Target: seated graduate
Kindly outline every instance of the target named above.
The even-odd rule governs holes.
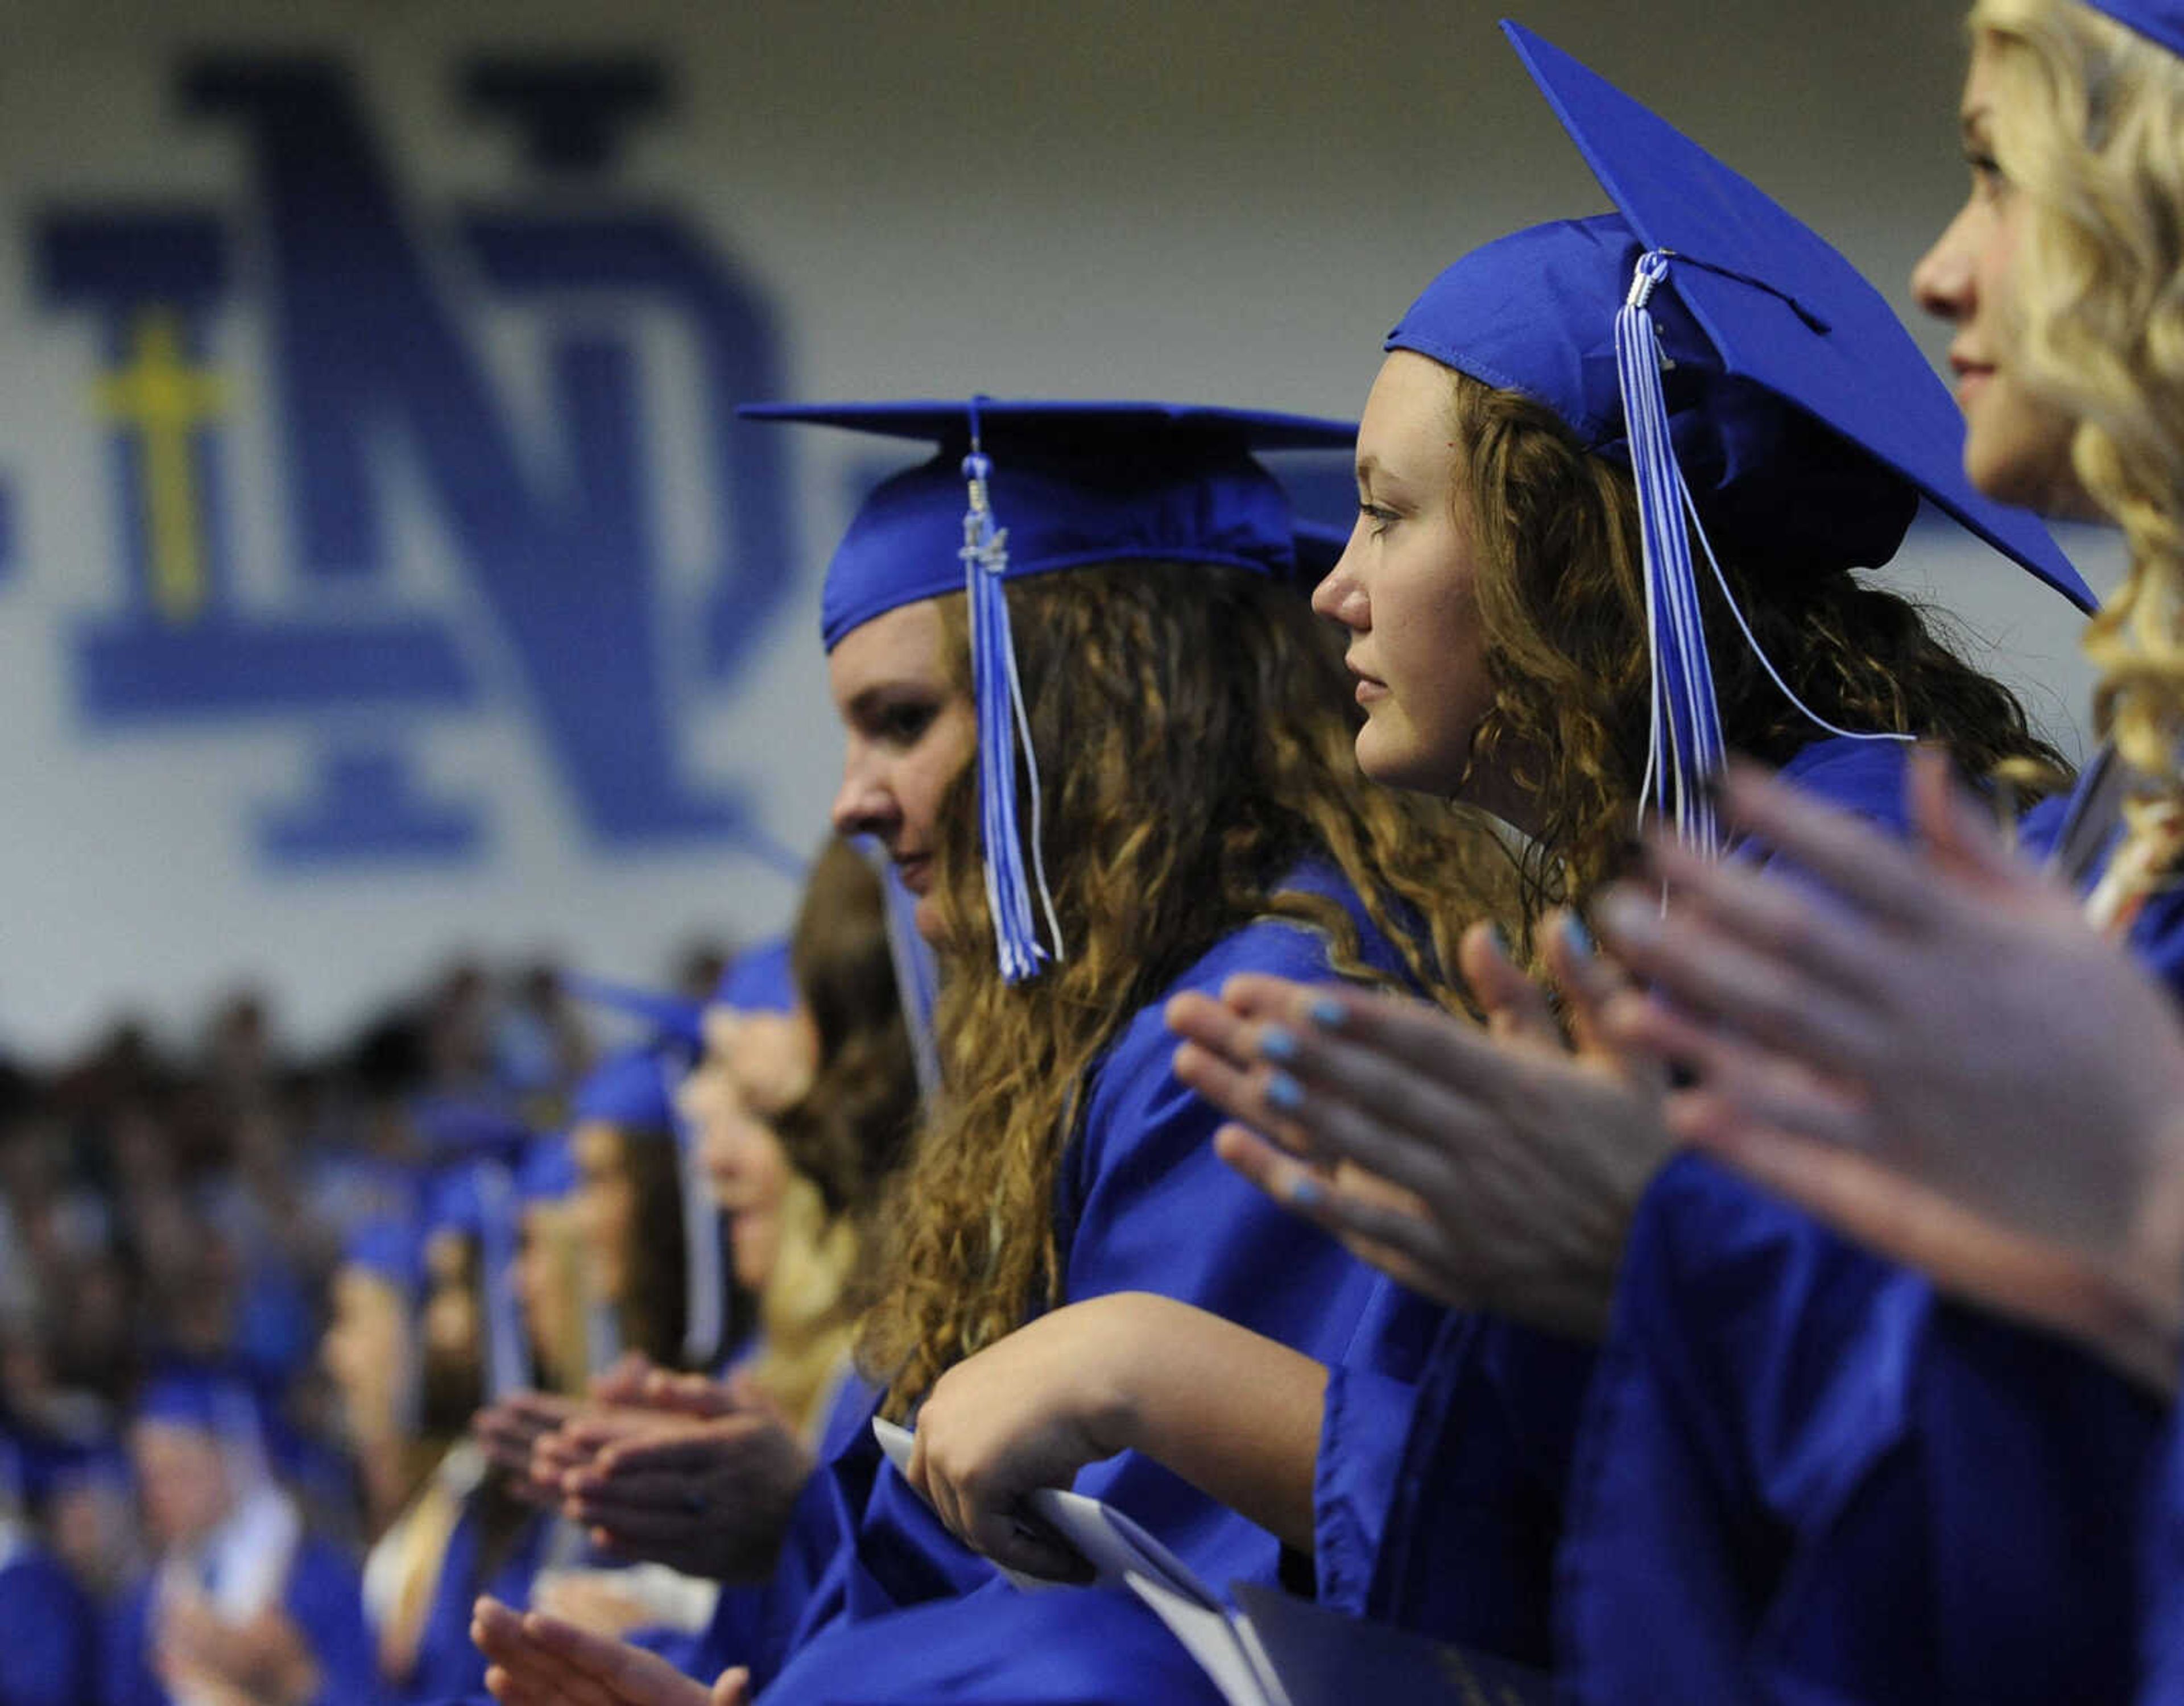
[[[905,1157],[921,1099],[916,1050],[898,986],[919,987],[916,965],[898,978],[896,957],[922,958],[908,920],[908,896],[868,855],[837,839],[813,864],[787,951],[794,1005],[777,1015],[744,957],[707,1019],[708,1053],[682,1098],[729,1223],[738,1281],[757,1293],[759,1341],[724,1384],[687,1375],[654,1382],[663,1414],[657,1426],[632,1434],[572,1420],[540,1452],[560,1463],[566,1509],[603,1546],[722,1581],[766,1583],[764,1595],[724,1595],[711,1625],[694,1642],[640,1637],[690,1676],[716,1676],[758,1645],[772,1606],[798,1603],[827,1554],[788,1547],[791,1514],[816,1461],[866,1422],[873,1394],[850,1369],[864,1250],[887,1183]],[[796,1084],[783,1065],[810,1061],[803,1094],[777,1112],[770,1107]]]
[[[388,1457],[407,1467],[407,1483],[393,1513],[378,1512],[363,1586],[386,1690],[397,1699],[429,1701],[477,1691],[484,1671],[466,1637],[468,1606],[482,1591],[525,1599],[551,1542],[552,1520],[520,1499],[466,1435],[470,1417],[490,1394],[523,1384],[532,1367],[517,1277],[521,1207],[516,1172],[498,1156],[480,1156],[443,1167],[432,1180],[417,1231],[391,1224],[360,1229],[337,1278],[337,1313],[324,1356],[340,1387],[351,1435],[365,1462]],[[527,1141],[520,1128],[509,1128],[506,1152],[516,1153]]]
[[[177,1368],[153,1378],[136,1400],[129,1443],[148,1531],[157,1553],[150,1574],[125,1593],[109,1619],[98,1697],[110,1706],[259,1703],[259,1706],[343,1706],[380,1698],[357,1569],[337,1550],[306,1530],[295,1501],[271,1479],[257,1400],[240,1381],[215,1372]]]
[[[43,1543],[26,1512],[23,1458],[13,1439],[0,1431],[0,1706],[75,1706],[96,1698],[97,1613],[89,1599]]]
[[[748,1289],[738,1278],[732,1234],[724,1264],[722,1212],[708,1186],[695,1123],[678,1108],[678,1099],[716,1080],[706,1057],[708,1034],[718,1026],[729,1036],[747,1019],[756,1038],[785,1045],[792,1083],[808,1074],[802,1030],[791,1023],[786,944],[771,942],[738,954],[708,1006],[585,979],[577,986],[588,1000],[644,1020],[656,1033],[651,1043],[604,1061],[578,1088],[570,1152],[581,1159],[571,1215],[584,1280],[585,1343],[582,1371],[567,1391],[526,1391],[507,1396],[479,1413],[475,1432],[490,1457],[537,1503],[559,1509],[561,1476],[615,1438],[686,1411],[674,1401],[676,1369],[709,1369],[735,1335]],[[653,1240],[639,1229],[662,1224],[674,1235]],[[592,1442],[579,1448],[571,1434],[581,1429]],[[698,1399],[709,1411],[722,1400]]]
[[[2122,525],[2131,549],[2127,577],[2086,635],[2102,675],[2095,706],[2111,742],[2065,809],[2027,827],[2024,848],[2048,868],[2012,856],[1934,773],[1919,779],[1920,852],[1880,848],[1817,806],[1750,774],[1731,783],[1732,807],[1830,881],[1825,958],[1811,954],[1818,909],[1813,899],[1659,855],[1676,904],[1664,923],[1624,901],[1603,916],[1619,952],[1713,1021],[1702,1026],[1667,1003],[1617,1002],[1608,1017],[1618,1034],[1675,1057],[1697,1078],[1670,1110],[1677,1131],[1964,1297],[2078,1341],[2166,1399],[2174,1394],[2184,1303],[2177,1107],[2184,1073],[2172,997],[2184,984],[2184,899],[2175,880],[2183,800],[2184,657],[2179,657],[2176,357],[2165,299],[2178,267],[2177,138],[2184,105],[2184,7],[2131,1],[2020,0],[1975,6],[1962,118],[1973,185],[1966,204],[1913,276],[1923,304],[1955,325],[1970,474],[1983,488],[2041,509],[2078,513],[2087,502]],[[2144,1697],[2184,1698],[2184,1455],[2172,1446],[2163,1508],[2146,1546]],[[2109,1441],[2058,1431],[2040,1476],[2068,1487]],[[2079,1517],[2107,1575],[2128,1545],[2109,1501]],[[2081,1570],[2086,1548],[2059,1532],[2048,1566]],[[2123,1630],[2108,1619],[2112,1678],[2130,1657]],[[1987,1538],[1970,1526],[1947,1536],[1964,1552],[1985,1552]]]
[[[1560,1682],[1576,1698],[1747,1699],[1754,1690],[1848,1698],[2043,1699],[2062,1692],[2111,1698],[2128,1691],[2131,1586],[2126,1548],[2086,1549],[2072,1537],[2126,1526],[2146,1470],[2156,1421],[2148,1405],[2067,1348],[2003,1332],[1942,1302],[1923,1278],[1871,1259],[1702,1160],[1687,1157],[1659,1172],[1628,1221],[1607,1350],[1594,1382],[1567,1505],[1571,1525],[1557,1562]],[[1859,321],[1804,253],[1775,289],[1805,309],[1791,321],[1741,282],[1774,276],[1738,239],[1757,226],[1725,175],[1701,175],[1702,195],[1676,189],[1682,141],[1594,82],[1574,85],[1548,61],[1561,114],[1651,243],[1668,251],[1664,287],[1685,293],[1757,366],[1802,323],[1839,342]],[[1470,1133],[1445,1124],[1440,1134],[1384,1097],[1378,1130],[1408,1126],[1374,1163],[1391,1179],[1422,1184],[1426,1174],[1390,1162],[1466,1151]],[[1284,1069],[1328,1082],[1306,995],[1282,998],[1308,1043]],[[1492,1072],[1469,1084],[1441,1048],[1442,1079],[1474,1107],[1502,1096],[1520,1074]],[[1901,817],[1902,776],[1881,774],[1869,798],[1839,800],[1885,822]],[[1340,1003],[1336,1053],[1362,1055],[1356,1003]],[[1461,1189],[1440,1193],[1431,1224],[1461,1224]],[[1451,1240],[1449,1272],[1462,1272],[1462,1245]],[[1875,397],[1884,413],[1905,395]]]
[[[1970,493],[1958,471],[1954,415],[1900,325],[1844,260],[1702,155],[1680,170],[1733,182],[1830,307],[1841,362],[1878,401],[1815,418],[1825,387],[1791,363],[1747,378],[1671,278],[1654,293],[1644,335],[1666,347],[1663,419],[1735,605],[1681,582],[1696,627],[1647,622],[1672,585],[1633,458],[1612,337],[1646,243],[1648,202],[1609,217],[1522,231],[1457,263],[1403,316],[1368,402],[1357,445],[1362,512],[1349,548],[1315,601],[1347,628],[1367,719],[1356,754],[1371,778],[1477,803],[1523,830],[1524,932],[1547,900],[1581,900],[1621,865],[1624,834],[1660,775],[1685,822],[1701,818],[1702,755],[1733,746],[1769,753],[1820,788],[1885,816],[1895,810],[1904,732],[1942,734],[1982,764],[2044,755],[2008,693],[1944,650],[1903,601],[1851,577],[1894,551],[1923,493],[2065,586],[2076,582],[2040,531]],[[1428,1009],[1246,978],[1228,987],[1284,1006],[1279,1026],[1248,1023],[1220,1003],[1184,997],[1169,1011],[1189,1037],[1178,1070],[1240,1112],[1334,1159],[1358,1124],[1344,1094],[1378,1115],[1382,1085],[1411,1068],[1364,1045],[1421,1034],[1468,1072],[1468,1098],[1430,1084],[1406,1186],[1427,1190],[1426,1165],[1459,1133],[1479,1150],[1409,1206],[1229,1133],[1223,1140],[1281,1194],[1350,1232],[1396,1274],[1449,1304],[1522,1318],[1544,1334],[1390,1292],[1373,1332],[1330,1372],[1152,1300],[1105,1297],[1049,1317],[945,1375],[923,1413],[920,1465],[968,1533],[1009,1558],[1014,1500],[1109,1450],[1145,1449],[1256,1514],[1312,1559],[1328,1602],[1543,1664],[1551,1657],[1550,1594],[1568,1462],[1596,1339],[1632,1207],[1667,1155],[1658,1080],[1595,1053],[1570,1058],[1550,1015],[1483,932],[1473,934],[1465,964],[1494,1034]],[[1539,951],[1587,995],[1588,957],[1550,930]],[[1444,1209],[1466,1218],[1420,1245],[1400,1235]],[[1750,277],[1789,261],[1741,255],[1725,264]],[[1545,60],[1544,81],[1585,77],[1571,62]]]
[[[1360,1323],[1373,1281],[1332,1240],[1281,1213],[1211,1154],[1213,1112],[1173,1078],[1160,1003],[1251,967],[1443,990],[1446,952],[1420,933],[1439,904],[1496,874],[1491,845],[1437,804],[1368,788],[1349,755],[1358,718],[1338,660],[1295,587],[1295,555],[1286,498],[1249,449],[1348,443],[1343,425],[1166,406],[976,404],[815,408],[810,418],[938,442],[937,457],[883,485],[861,510],[830,568],[823,602],[831,689],[850,736],[836,822],[886,843],[943,968],[935,1028],[943,1088],[882,1228],[860,1360],[883,1388],[882,1413],[907,1418],[950,1366],[1047,1310],[1109,1291],[1155,1291],[1240,1322],[1315,1359],[1339,1356]],[[1124,1595],[1019,1595],[957,1541],[882,1457],[861,1417],[798,1509],[799,1525],[833,1525],[834,1554],[777,1642],[744,1657],[772,1699],[838,1698],[878,1677],[917,1698],[1205,1698],[1211,1684],[1149,1611]],[[1143,1457],[1128,1452],[1086,1474],[1081,1487],[1132,1513],[1209,1580],[1273,1579],[1279,1542]],[[550,1659],[582,1662],[539,1630],[487,1616],[479,1629],[510,1700],[558,1698]]]

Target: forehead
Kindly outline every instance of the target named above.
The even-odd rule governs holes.
[[[926,599],[901,605],[881,614],[843,636],[827,656],[830,689],[838,707],[846,709],[861,694],[893,685],[930,686],[946,682],[944,629],[937,599]]]
[[[1375,380],[1360,426],[1357,450],[1361,471],[1369,468],[1422,480],[1446,466],[1451,436],[1451,405],[1452,377],[1448,368],[1415,351],[1399,349],[1388,354]]]
[[[1992,119],[1997,50],[1993,36],[1981,30],[1974,36],[1969,66],[1960,103],[1960,116],[1968,126],[1976,119],[1983,122]]]
[[[138,1455],[165,1460],[179,1457],[200,1457],[215,1461],[220,1454],[218,1440],[207,1431],[164,1418],[139,1419],[131,1430],[131,1446]]]

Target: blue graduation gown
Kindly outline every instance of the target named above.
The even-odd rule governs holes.
[[[482,1526],[475,1497],[466,1499],[452,1530],[419,1641],[415,1662],[410,1676],[388,1689],[395,1700],[419,1703],[483,1696],[486,1661],[470,1637],[469,1630],[476,1599],[482,1592],[517,1608],[525,1607],[554,1528],[554,1517],[544,1512],[527,1512],[515,1537],[488,1578],[481,1577]]]
[[[1401,1299],[1373,1312],[1371,1331],[1350,1358],[1331,1370],[1316,1477],[1316,1588],[1323,1604],[1542,1668],[1552,1659],[1556,1556],[1579,1424],[1595,1365],[1594,1349],[1513,1322],[1440,1310],[1384,1281]],[[1805,789],[1853,809],[1899,822],[1903,755],[1899,745],[1827,739],[1806,747],[1784,769]]]
[[[94,1697],[97,1620],[90,1602],[53,1558],[27,1544],[0,1568],[0,1706],[78,1706]]]
[[[1056,1203],[1066,1302],[1128,1289],[1165,1293],[1223,1315],[1325,1363],[1338,1359],[1354,1340],[1374,1277],[1320,1232],[1281,1210],[1214,1157],[1210,1140],[1222,1116],[1179,1084],[1169,1068],[1175,1045],[1161,1017],[1166,995],[1187,989],[1216,993],[1228,976],[1248,970],[1319,981],[1333,973],[1324,942],[1302,927],[1262,919],[1224,939],[1125,1026],[1093,1074],[1084,1118],[1059,1172]],[[1211,1686],[1165,1630],[1134,1600],[1092,1590],[1024,1596],[999,1581],[989,1564],[960,1546],[880,1454],[867,1426],[856,1426],[820,1477],[842,1533],[850,1536],[805,1600],[777,1678],[757,1674],[768,1701],[1212,1698]],[[1085,1469],[1077,1487],[1128,1511],[1217,1589],[1236,1579],[1274,1581],[1280,1556],[1276,1540],[1134,1452]],[[1369,963],[1400,977],[1400,961],[1331,869],[1311,864],[1291,874],[1285,885],[1338,898],[1358,921]]]
[[[376,1651],[364,1617],[360,1574],[350,1559],[315,1536],[306,1535],[298,1547],[281,1598],[282,1607],[297,1626],[319,1667],[322,1686],[312,1706],[376,1706],[380,1699]],[[148,1576],[123,1595],[111,1615],[105,1635],[99,1698],[104,1706],[172,1706],[151,1664],[151,1619],[156,1578]]]
[[[2037,1702],[2123,1698],[2130,1692],[2134,1606],[2130,1514],[2140,1508],[2159,1420],[2148,1402],[2072,1346],[1942,1300],[1922,1278],[1881,1262],[1697,1157],[1683,1157],[1658,1178],[1638,1211],[1573,1471],[1557,1608],[1563,1685],[1574,1700]],[[1866,810],[1886,822],[1900,819],[1894,766],[1876,766]],[[2173,968],[2159,915],[2148,912],[2135,945]],[[2055,818],[2029,823],[2028,843]]]

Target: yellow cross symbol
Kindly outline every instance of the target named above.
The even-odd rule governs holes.
[[[198,494],[191,453],[193,432],[224,410],[226,387],[218,378],[185,363],[179,320],[173,309],[153,307],[142,310],[135,322],[131,365],[103,376],[94,395],[102,415],[136,431],[142,447],[151,591],[156,608],[172,624],[187,624],[202,612],[206,588]]]

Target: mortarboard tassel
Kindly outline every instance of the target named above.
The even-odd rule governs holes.
[[[1064,947],[1044,867],[1040,839],[1040,783],[1018,675],[1003,578],[1008,565],[1006,530],[996,527],[987,490],[991,464],[980,448],[977,399],[971,405],[971,449],[961,466],[968,493],[961,551],[969,606],[984,876],[1002,976],[1010,984],[1026,981],[1048,960],[1064,957]],[[1029,782],[1031,870],[1027,873],[1017,805],[1019,751]],[[1039,939],[1029,894],[1034,880],[1053,944],[1051,952]]]
[[[480,1280],[487,1335],[486,1367],[488,1402],[495,1402],[522,1390],[530,1384],[531,1369],[514,1282],[518,1254],[517,1204],[510,1170],[497,1162],[481,1162],[475,1165],[474,1174],[480,1217]]]
[[[1711,853],[1719,850],[1719,837],[1708,782],[1723,767],[1724,744],[1710,670],[1685,520],[1686,492],[1674,453],[1660,375],[1663,358],[1648,301],[1669,272],[1669,252],[1652,249],[1641,257],[1615,326],[1617,365],[1639,506],[1652,681],[1651,733],[1646,768],[1639,794],[1641,828],[1650,808],[1669,820],[1680,843]]]
[[[1640,827],[1643,828],[1649,805],[1672,822],[1680,842],[1703,851],[1719,852],[1722,844],[1708,783],[1724,766],[1725,749],[1704,635],[1689,538],[1696,534],[1719,589],[1750,651],[1778,689],[1807,720],[1830,734],[1847,739],[1912,741],[1914,736],[1894,731],[1852,731],[1834,724],[1808,706],[1783,678],[1750,629],[1708,538],[1694,499],[1675,457],[1659,372],[1665,360],[1647,304],[1653,289],[1667,278],[1671,251],[1652,250],[1641,256],[1616,326],[1617,363],[1641,516],[1652,681],[1652,720],[1646,772],[1640,793]]]
[[[677,1090],[678,1076],[666,1049],[654,1055],[673,1123],[680,1176],[685,1257],[685,1330],[681,1350],[683,1366],[693,1369],[709,1367],[723,1350],[727,1281],[723,1268],[718,1216],[700,1151],[699,1135],[684,1118]]]
[[[870,865],[882,886],[889,951],[922,1101],[929,1105],[939,1093],[940,1077],[933,1017],[938,993],[938,971],[932,949],[916,928],[915,916],[916,897],[907,889],[878,840],[861,835],[853,844]]]

